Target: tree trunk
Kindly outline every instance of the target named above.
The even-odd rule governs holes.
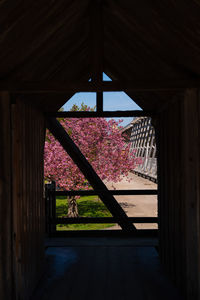
[[[78,207],[77,202],[75,198],[76,197],[68,197],[68,212],[67,217],[69,217],[73,218],[78,217]]]

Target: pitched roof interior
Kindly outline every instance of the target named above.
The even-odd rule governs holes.
[[[200,74],[200,24],[199,20],[200,10],[200,2],[196,0],[167,0],[151,2],[147,0],[136,1],[112,0],[101,0],[103,15],[103,70],[113,79],[122,80],[145,80],[152,79],[165,81],[169,80],[198,78]],[[91,9],[92,1],[88,0],[80,1],[76,0],[44,1],[18,1],[6,0],[1,2],[0,7],[0,78],[7,81],[20,80],[57,80],[88,81],[91,75],[92,66],[91,27]],[[163,102],[168,102],[175,96],[175,92],[143,92],[139,93],[128,93],[138,104],[147,109],[159,109],[163,106]],[[72,95],[68,94],[56,95],[21,95],[23,99],[38,103],[43,110],[56,110],[66,102]],[[97,39],[99,34],[97,30]]]

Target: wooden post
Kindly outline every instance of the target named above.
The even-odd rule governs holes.
[[[95,0],[91,1],[90,13],[91,43],[91,54],[92,76],[92,81],[94,81],[97,85],[102,83],[103,69],[103,58],[104,54],[103,35],[102,11],[102,5],[101,1]],[[103,91],[100,91],[96,93],[97,100],[96,98],[96,106],[97,112],[102,112],[103,110]]]
[[[43,271],[44,257],[44,250],[45,216],[43,193],[43,150],[45,137],[44,132],[44,120],[42,114],[29,105],[24,103],[16,98],[15,104],[12,104],[12,190],[13,212],[13,224],[14,238],[13,242],[14,264],[16,295],[16,299],[29,299],[30,295],[35,287],[40,276]]]
[[[158,134],[158,161],[159,183],[158,196],[159,194],[158,208],[159,212],[160,252],[161,262],[165,267],[171,278],[181,290],[187,300],[191,299],[196,300],[200,299],[200,105],[199,103],[200,97],[198,89],[187,89],[183,97],[175,102],[167,109],[161,113],[158,119]]]
[[[45,187],[45,197],[46,215],[46,231],[49,236],[56,231],[56,224],[52,224],[51,221],[51,219],[55,219],[56,217],[56,193],[55,195],[56,188],[56,184],[53,180],[51,184],[46,184]]]
[[[185,91],[183,114],[184,121],[183,128],[183,134],[184,138],[182,142],[183,154],[183,179],[185,214],[185,233],[186,267],[187,289],[187,295],[188,299],[200,299],[200,227],[200,103],[199,105],[200,97],[200,91],[196,89],[189,89]]]
[[[49,235],[49,214],[50,216],[49,209],[49,199],[48,190],[49,184],[45,184],[45,233]]]
[[[0,95],[0,161],[0,299],[4,299],[9,300],[13,299],[14,289],[13,280],[12,276],[13,272],[12,241],[12,200],[11,202],[12,197],[11,192],[12,188],[11,169],[11,116],[11,106],[8,92],[2,92]]]
[[[103,92],[97,92],[97,113],[98,113],[103,111]]]
[[[129,221],[127,216],[121,207],[118,203],[113,196],[108,194],[108,189],[96,173],[79,149],[72,140],[58,121],[54,118],[47,118],[47,126],[50,131],[60,143],[64,149],[70,156],[83,174],[90,183],[94,190],[96,189],[101,191],[99,194],[99,196],[104,203],[115,218],[124,231],[132,231],[136,230],[133,224]]]

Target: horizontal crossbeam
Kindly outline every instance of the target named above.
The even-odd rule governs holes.
[[[149,190],[107,190],[105,193],[113,195],[157,195],[159,191],[151,189]],[[49,192],[57,196],[78,196],[97,195],[101,194],[102,191],[96,190],[83,190],[79,191],[61,191]]]
[[[121,238],[127,237],[131,237],[132,239],[133,235],[132,232],[124,232],[123,230],[119,230],[115,229],[117,230],[61,230],[54,232],[56,233],[51,233],[51,237],[55,236],[56,237],[104,237],[119,237],[117,238],[123,237]],[[138,237],[151,238],[157,238],[158,236],[158,229],[139,229],[134,232],[134,237]]]
[[[71,111],[57,112],[47,113],[46,115],[48,116],[60,118],[92,118],[103,117],[107,118],[112,117],[139,117],[144,116],[144,117],[148,116],[152,116],[155,115],[155,112],[138,110],[132,110],[128,111],[95,111],[97,112],[89,111],[77,111],[75,112]]]
[[[99,217],[95,218],[91,217],[79,217],[77,218],[60,218],[50,219],[51,224],[92,224],[101,223],[99,224],[108,223],[116,223],[117,221],[115,218],[111,217]],[[133,223],[158,223],[158,218],[156,217],[128,217],[129,221]]]
[[[100,92],[105,91],[109,92],[118,91],[133,91],[137,92],[150,91],[159,91],[182,90],[188,88],[200,88],[200,80],[196,79],[188,80],[190,79],[180,80],[161,80],[163,81],[149,79],[151,80],[144,80],[122,81],[100,81],[96,82],[92,81],[84,82],[80,82],[60,81],[61,82],[52,81],[0,81],[0,91],[9,91],[15,93],[61,93],[92,92]]]

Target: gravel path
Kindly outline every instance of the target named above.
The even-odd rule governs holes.
[[[130,195],[132,196],[114,196],[118,202],[122,207],[129,217],[157,217],[157,195],[148,195],[136,196]],[[130,183],[125,179],[118,183],[111,183],[113,182],[106,183],[105,181],[106,186],[110,189],[157,189],[157,184],[154,183],[148,180],[131,173],[130,173],[128,177],[130,179]],[[153,229],[157,228],[157,224],[133,224],[139,229]],[[119,229],[121,228],[117,225],[108,229]]]

